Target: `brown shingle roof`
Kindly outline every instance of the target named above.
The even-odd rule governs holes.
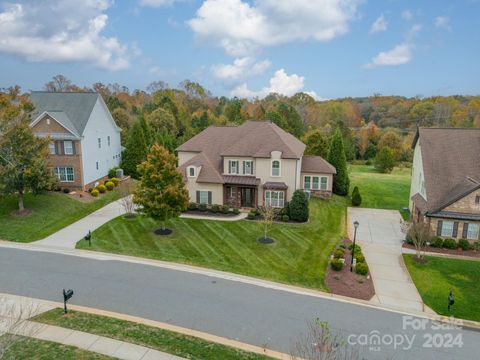
[[[200,153],[179,167],[180,172],[186,177],[186,171],[187,167],[192,165],[197,167],[201,166],[201,169],[196,181],[200,183],[216,183],[223,184],[224,182],[223,177],[219,174],[217,170],[210,161],[205,155],[204,153]]]
[[[225,184],[236,185],[257,186],[259,185],[261,180],[252,176],[245,176],[225,175],[224,177],[223,175],[224,182]]]
[[[420,128],[415,137],[413,147],[419,141],[421,149],[426,194],[427,200],[426,207],[428,212],[436,212],[474,190],[476,182],[480,182],[480,129]]]
[[[336,174],[336,170],[335,167],[319,156],[303,156],[302,161],[301,172],[308,173]]]

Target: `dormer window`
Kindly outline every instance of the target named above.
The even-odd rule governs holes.
[[[228,173],[231,174],[238,174],[239,172],[239,161],[237,160],[229,160],[228,165]]]
[[[278,160],[273,160],[272,163],[271,175],[275,177],[281,176],[280,175],[280,161]]]
[[[246,175],[253,175],[253,161],[243,161],[243,174]]]
[[[188,167],[188,176],[191,177],[195,177],[195,167],[191,166],[192,167]]]

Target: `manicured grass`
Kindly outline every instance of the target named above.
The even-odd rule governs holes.
[[[65,316],[62,309],[53,309],[34,318],[32,320],[48,324],[108,337],[127,342],[152,348],[161,351],[190,359],[268,359],[268,357],[261,355],[240,350],[223,345],[206,341],[202,339],[132,322],[120,320],[114,318],[73,311],[69,311],[69,315]]]
[[[23,338],[7,350],[7,352],[3,355],[2,360],[17,360],[21,359],[38,360],[49,360],[53,359],[72,360],[112,360],[115,358],[84,350],[71,346],[64,345],[48,341],[29,338]]]
[[[443,315],[452,315],[458,318],[480,321],[480,304],[478,300],[480,293],[480,261],[473,261],[454,259],[449,259],[438,257],[425,257],[429,261],[425,264],[420,264],[413,260],[413,255],[404,255],[405,262],[413,280],[424,302],[436,312]],[[449,290],[453,290],[455,302],[450,313],[447,310]]]
[[[13,196],[2,197],[0,200],[0,239],[21,242],[29,242],[41,239],[53,233],[74,222],[109,203],[119,198],[118,190],[106,193],[91,203],[81,202],[71,198],[67,195],[59,193],[51,192],[35,196],[29,193],[25,197],[25,207],[33,211],[30,215],[21,217],[12,214],[18,208],[17,198]]]
[[[335,245],[345,235],[346,198],[334,196],[329,200],[311,199],[310,204],[310,223],[301,225],[291,224],[274,224],[268,235],[276,241],[268,245],[258,243],[257,239],[262,235],[262,226],[258,223],[247,220],[230,222],[223,221],[186,219],[180,218],[168,222],[166,226],[173,230],[173,234],[166,236],[157,236],[152,232],[160,226],[149,218],[140,217],[130,220],[119,217],[106,224],[94,232],[91,249],[85,242],[79,242],[76,248],[81,248],[118,253],[197,265],[287,283],[326,290],[324,279],[329,256]]]
[[[361,165],[349,165],[349,174],[351,182],[350,190],[353,190],[354,186],[358,186],[362,197],[362,202],[361,207],[368,208],[390,209],[399,210],[403,216],[409,216],[401,208],[408,207],[409,201],[411,170],[410,168],[396,168],[389,174],[384,174],[377,172],[373,166]]]

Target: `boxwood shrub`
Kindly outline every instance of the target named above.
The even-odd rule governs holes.
[[[95,189],[94,189],[92,190],[91,190],[90,194],[92,195],[90,196],[97,197],[99,196],[99,190]]]
[[[472,249],[472,246],[468,240],[464,239],[460,239],[458,242],[458,247],[462,249],[463,250],[468,250]]]
[[[368,265],[365,263],[357,263],[356,267],[355,268],[356,273],[360,275],[367,275],[368,273]]]
[[[339,259],[343,258],[345,253],[344,254],[344,250],[340,249],[339,249],[335,250],[335,251],[333,255],[335,259]]]
[[[438,248],[442,248],[444,243],[444,242],[443,238],[439,237],[440,236],[436,236],[432,238],[431,241],[430,245],[433,247]]]
[[[458,245],[456,241],[454,239],[448,238],[446,239],[444,239],[443,246],[444,248],[451,249],[457,249]]]
[[[101,193],[103,194],[104,193],[108,190],[107,189],[105,185],[98,185],[96,189]]]
[[[105,183],[105,186],[108,191],[112,191],[114,189],[115,185],[113,182],[109,181]]]
[[[333,259],[331,262],[331,268],[335,271],[341,271],[343,267],[344,264],[343,263],[340,259]]]

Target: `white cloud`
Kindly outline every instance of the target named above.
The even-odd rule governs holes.
[[[370,69],[375,68],[381,66],[394,66],[409,63],[412,57],[411,50],[412,46],[406,43],[403,43],[396,46],[392,49],[388,51],[381,52],[371,60],[371,62],[364,66]]]
[[[301,92],[304,87],[304,82],[305,78],[296,74],[288,75],[284,69],[280,69],[275,72],[273,77],[269,81],[269,86],[267,86],[258,91],[254,91],[249,89],[246,83],[238,86],[231,92],[231,96],[236,96],[242,98],[255,98],[253,97],[263,98],[272,93],[276,93],[287,96],[291,96],[296,93]],[[320,100],[321,98],[313,91],[305,92],[316,99]]]
[[[249,56],[258,49],[268,46],[273,46],[294,41],[299,41],[311,39],[322,41],[329,40],[348,32],[348,24],[356,15],[356,10],[359,0],[257,0],[252,4],[239,0],[205,0],[202,5],[197,11],[195,17],[187,23],[199,39],[209,41],[222,48],[229,54],[238,57]]]
[[[127,68],[129,64],[128,46],[120,43],[117,38],[103,36],[102,32],[107,25],[108,17],[104,12],[111,6],[111,0],[89,0],[76,2],[67,0],[48,1],[44,0],[34,0],[20,3],[4,3],[0,5],[0,52],[21,56],[32,62],[75,62],[79,61],[91,63],[101,68],[116,70]]]
[[[412,14],[411,10],[407,9],[407,10],[402,11],[401,15],[402,19],[406,20],[407,21],[411,20],[413,18],[413,14]]]
[[[237,83],[241,80],[254,76],[262,74],[272,63],[268,60],[264,60],[255,62],[255,58],[249,57],[236,58],[232,64],[218,64],[212,66],[212,70],[215,77],[228,83]]]
[[[450,21],[449,17],[443,16],[439,16],[435,18],[435,27],[440,28],[451,29],[450,25]]]
[[[382,15],[375,20],[372,24],[370,29],[370,33],[373,33],[385,31],[387,30],[388,21],[387,23],[382,13]]]
[[[157,7],[168,6],[172,5],[176,2],[177,2],[182,0],[139,0],[139,4],[142,6],[149,7]]]
[[[410,62],[412,58],[412,49],[415,47],[414,42],[415,37],[422,29],[421,25],[416,24],[412,26],[405,36],[405,40],[401,43],[390,50],[380,52],[379,54],[372,58],[370,62],[363,66],[363,67],[367,69],[371,69],[376,68],[382,66],[396,66],[406,64]]]

